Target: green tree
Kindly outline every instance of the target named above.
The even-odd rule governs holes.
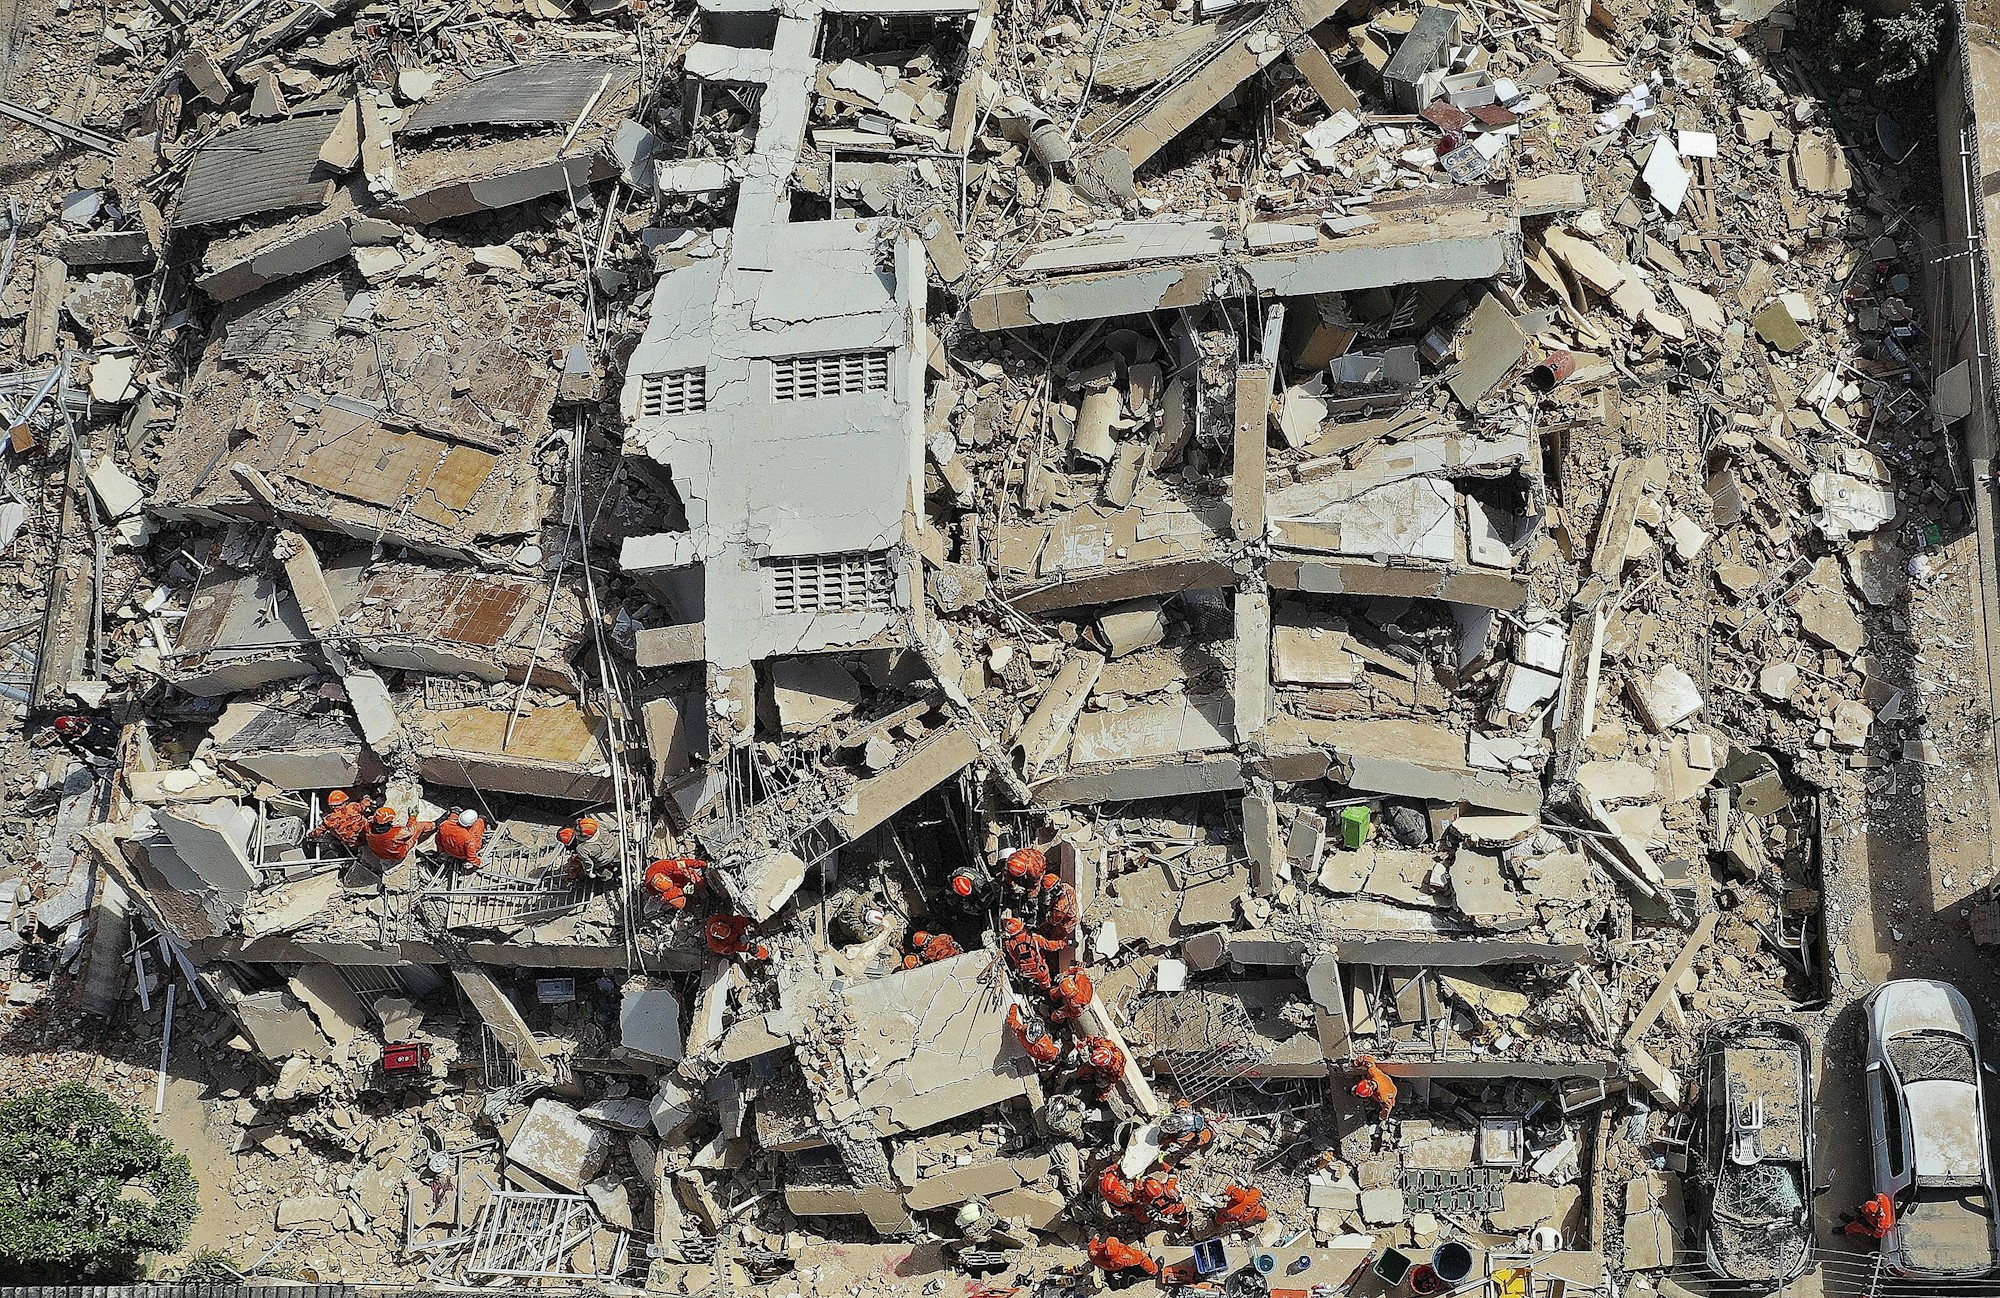
[[[148,1126],[145,1117],[86,1084],[71,1082],[26,1093],[0,1103],[0,1279],[17,1282],[105,1281],[132,1278],[144,1251],[174,1251],[182,1245],[198,1211],[197,1183],[188,1159]]]

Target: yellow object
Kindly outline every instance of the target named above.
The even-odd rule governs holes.
[[[1532,1270],[1525,1268],[1502,1268],[1493,1272],[1490,1278],[1496,1295],[1500,1298],[1527,1298],[1532,1278]]]

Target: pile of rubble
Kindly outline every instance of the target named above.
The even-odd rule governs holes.
[[[8,870],[0,945],[22,1034],[92,1013],[205,1085],[238,1223],[215,1234],[242,1271],[419,1282],[586,1279],[695,1293],[717,1275],[807,1294],[866,1285],[828,1244],[873,1244],[954,1280],[1190,1282],[1274,1257],[1298,1290],[1425,1265],[1449,1284],[1560,1278],[1571,1292],[1640,1292],[1683,1261],[1690,1073],[1705,1027],[1826,997],[1821,867],[1832,807],[1930,816],[1923,777],[1977,738],[1911,592],[1955,580],[1933,551],[1969,524],[1952,425],[1971,408],[1967,368],[1946,366],[1916,174],[1852,130],[1874,107],[1825,97],[1789,52],[1789,9],[1347,3],[701,5],[257,5],[199,15],[163,0],[112,16],[48,15],[48,80],[3,102],[29,182],[11,202],[0,296],[20,367],[0,381],[12,441],[0,531],[10,816],[39,851]]]

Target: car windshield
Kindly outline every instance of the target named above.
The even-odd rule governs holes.
[[[1739,1280],[1781,1280],[1797,1274],[1803,1268],[1811,1241],[1798,1165],[1789,1163],[1765,1162],[1747,1165],[1726,1164],[1720,1172],[1710,1212],[1711,1239],[1717,1261],[1724,1274]]]
[[[1796,1166],[1781,1163],[1762,1162],[1745,1166],[1725,1163],[1719,1178],[1712,1210],[1715,1215],[1743,1225],[1795,1220],[1804,1204]]]
[[[1906,1085],[1922,1081],[1943,1080],[1976,1084],[1977,1074],[1973,1051],[1969,1043],[1955,1034],[1935,1031],[1925,1031],[1897,1037],[1888,1042],[1887,1051],[1890,1062],[1900,1080]]]

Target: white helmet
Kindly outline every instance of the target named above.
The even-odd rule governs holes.
[[[472,809],[461,810],[457,818],[460,825],[467,828],[475,826],[479,821],[479,816]]]

